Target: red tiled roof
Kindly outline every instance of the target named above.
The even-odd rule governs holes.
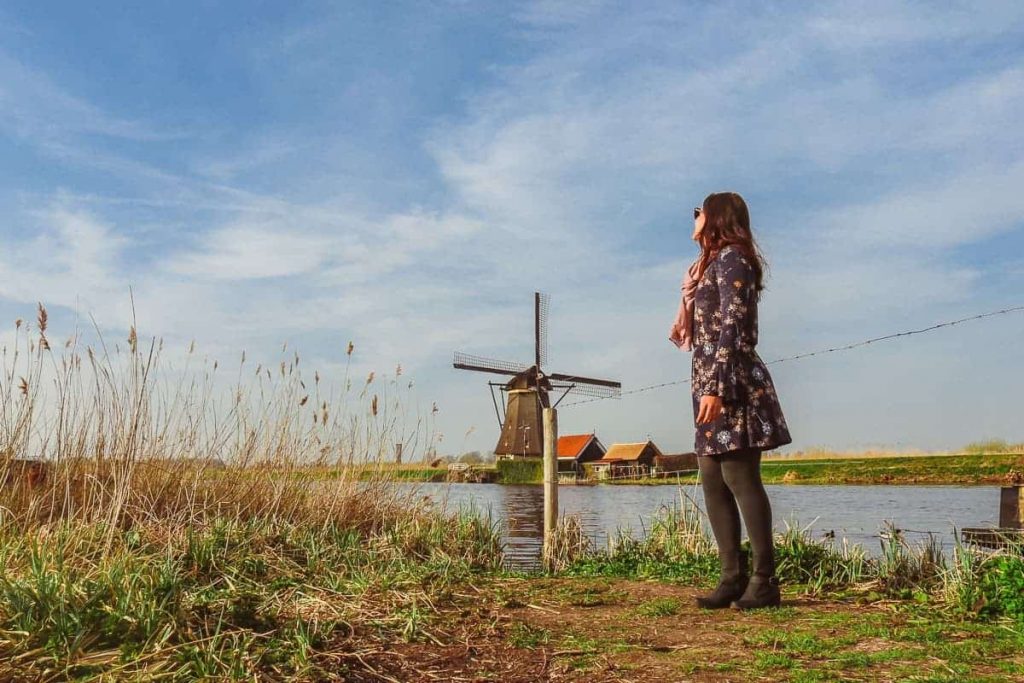
[[[557,457],[570,457],[575,458],[581,453],[594,436],[593,434],[580,434],[576,435],[567,435],[558,437],[557,446]]]

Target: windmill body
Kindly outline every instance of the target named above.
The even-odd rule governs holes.
[[[533,364],[525,364],[480,357],[456,352],[453,366],[458,369],[512,376],[504,383],[491,382],[492,398],[501,428],[499,439],[494,450],[496,457],[539,457],[544,453],[542,409],[552,407],[548,395],[553,391],[563,391],[555,405],[570,391],[597,397],[610,397],[619,395],[621,386],[620,382],[559,373],[545,373],[542,368],[547,364],[547,320],[548,297],[538,292],[535,296],[534,318],[535,322],[535,352]],[[496,386],[506,395],[504,417],[498,412],[498,403],[493,393]]]

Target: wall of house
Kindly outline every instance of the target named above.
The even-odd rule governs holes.
[[[605,453],[596,441],[592,441],[578,458],[579,462],[584,463],[599,460]]]

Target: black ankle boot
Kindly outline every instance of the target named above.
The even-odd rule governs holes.
[[[733,601],[731,606],[735,609],[746,610],[767,607],[778,607],[781,603],[781,596],[778,579],[774,576],[766,578],[755,576],[748,583],[745,591],[741,597]]]
[[[734,577],[720,579],[717,587],[710,595],[696,597],[696,602],[698,607],[705,609],[719,609],[727,607],[735,600],[743,596],[748,584],[748,577],[744,574]]]

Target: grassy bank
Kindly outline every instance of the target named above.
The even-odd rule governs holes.
[[[765,482],[775,484],[891,484],[954,485],[1010,485],[1024,482],[1024,454],[1014,453],[887,455],[876,454],[861,456],[850,454],[832,458],[788,457],[767,458],[763,461],[762,475]],[[541,464],[537,461],[504,461],[496,468],[496,482],[506,484],[541,484],[543,475]],[[395,480],[445,482],[448,470],[417,465],[385,466]],[[695,471],[662,478],[599,480],[600,484],[619,485],[672,485],[678,482],[691,483],[698,479]],[[310,471],[310,476],[327,480],[339,476],[337,469],[323,468]],[[379,475],[380,468],[371,465],[356,475],[368,480]],[[495,469],[479,465],[481,469]]]
[[[1024,557],[954,548],[948,560],[933,543],[911,544],[891,529],[881,553],[871,557],[859,547],[814,541],[794,528],[776,537],[779,572],[784,588],[783,608],[749,614],[697,610],[692,598],[713,585],[718,569],[717,553],[701,515],[680,490],[682,503],[659,510],[642,540],[620,532],[605,549],[592,546],[573,517],[562,519],[550,571],[526,574],[504,570],[496,525],[469,508],[447,513],[409,503],[392,516],[318,525],[281,520],[216,517],[174,525],[160,519],[114,530],[101,523],[62,522],[30,532],[8,526],[0,534],[0,679],[15,681],[72,680],[425,681],[457,677],[514,681],[614,681],[634,671],[649,680],[879,680],[917,676],[921,680],[1003,680],[1024,675]]]
[[[858,484],[1000,484],[1021,483],[1024,479],[1024,454],[961,454],[955,455],[904,457],[880,457],[868,459],[818,460],[767,460],[763,463],[762,472],[764,479],[773,483]]]
[[[1024,453],[1021,449],[1013,453],[988,452],[981,444],[976,446],[973,453],[951,454],[889,454],[878,452],[837,454],[819,451],[767,458],[763,461],[762,476],[767,483],[852,484],[932,484],[968,485],[995,484],[1007,485],[1024,482]],[[319,479],[331,479],[346,475],[369,481],[385,472],[389,478],[400,481],[445,481],[449,475],[448,469],[416,464],[397,465],[385,463],[352,465],[352,471],[346,474],[333,467],[316,467],[303,470],[303,475]],[[496,483],[520,484],[525,483],[544,483],[544,469],[540,459],[499,462],[495,465],[477,465],[472,467],[492,473]],[[675,484],[679,481],[690,483],[696,480],[696,471],[660,478],[636,479],[600,479],[599,483],[641,485]]]
[[[768,484],[881,484],[958,485],[1008,485],[1024,483],[1024,454],[961,454],[956,455],[876,456],[863,458],[849,457],[833,459],[807,459],[767,458],[762,461],[762,478]],[[654,485],[696,482],[698,474],[691,472],[663,479],[630,480],[624,479],[606,482],[612,484]]]
[[[739,615],[734,612],[695,610],[691,602],[700,591],[686,584],[619,577],[554,577],[527,581],[507,581],[498,585],[507,602],[498,604],[496,618],[507,623],[511,641],[520,647],[523,675],[499,680],[642,681],[816,681],[860,681],[1003,682],[1024,677],[1024,642],[1019,625],[1007,622],[981,622],[948,617],[927,604],[812,596],[788,589],[781,609]],[[469,674],[475,668],[463,665],[455,671]]]
[[[573,666],[600,672],[610,662],[643,672],[648,681],[696,677],[700,680],[791,680],[795,681],[908,679],[941,681],[1021,679],[1024,673],[1024,547],[996,553],[973,550],[958,543],[946,553],[933,538],[911,544],[895,527],[887,527],[877,553],[840,541],[816,541],[795,526],[776,536],[777,571],[785,588],[782,610],[745,614],[700,611],[693,608],[694,587],[712,588],[718,572],[717,552],[699,511],[680,488],[680,504],[660,509],[642,540],[620,532],[604,549],[594,548],[573,519],[562,520],[555,562],[557,578],[525,586],[528,595],[543,595],[561,608],[557,615],[531,615],[520,628],[525,639],[564,650],[575,644]]]
[[[0,681],[127,680],[375,680],[365,653],[399,639],[423,636],[425,619],[449,609],[449,592],[472,574],[494,570],[501,557],[495,530],[480,516],[441,515],[393,484],[397,477],[381,464],[395,443],[423,444],[423,420],[407,414],[398,368],[390,381],[370,375],[354,387],[347,368],[329,389],[318,372],[302,373],[298,354],[283,349],[280,361],[252,363],[244,352],[229,372],[215,359],[201,357],[193,344],[173,368],[164,364],[162,340],[141,341],[133,327],[124,342],[83,345],[77,333],[63,343],[51,342],[46,310],[40,306],[35,324],[16,321],[13,342],[3,348],[0,376]],[[308,471],[331,470],[335,476],[310,486]]]
[[[449,473],[447,467],[430,467],[426,465],[413,464],[407,465],[397,465],[389,463],[372,463],[370,464],[356,464],[352,466],[352,471],[347,473],[335,466],[322,466],[305,468],[295,475],[312,479],[327,480],[337,479],[341,477],[349,477],[364,481],[371,481],[384,476],[391,480],[403,482],[445,482]]]
[[[200,524],[169,525],[158,521],[117,530],[100,525],[62,524],[33,535],[9,528],[0,537],[0,679],[7,681],[64,680],[254,680],[347,680],[360,673],[370,676],[359,655],[395,640],[434,637],[430,619],[446,608],[451,591],[475,574],[494,569],[499,556],[496,537],[483,518],[465,515],[447,519],[420,511],[411,511],[370,530],[346,525],[311,526],[267,519],[244,521],[219,517]]]

